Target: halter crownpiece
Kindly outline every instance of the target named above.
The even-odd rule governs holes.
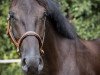
[[[35,36],[38,40],[39,41],[39,48],[41,53],[44,53],[44,52],[42,48],[43,47],[43,42],[41,38],[36,32],[33,31],[28,31],[22,35],[21,38],[17,41],[15,39],[11,31],[12,30],[12,27],[10,26],[9,19],[8,19],[8,25],[7,25],[7,34],[11,38],[11,40],[15,46],[17,47],[17,52],[18,52],[18,54],[20,54],[20,51],[19,51],[20,47],[24,39],[29,36]],[[10,17],[9,17],[10,18]]]

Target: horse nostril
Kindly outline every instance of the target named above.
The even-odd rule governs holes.
[[[43,62],[42,58],[39,58],[39,62],[38,71],[41,71],[42,70],[44,65]]]
[[[25,66],[26,64],[26,59],[25,57],[22,61],[22,65]]]
[[[42,58],[39,58],[39,64],[42,64],[43,62]]]
[[[22,61],[22,68],[24,71],[28,71],[28,67],[27,64],[26,59],[25,57]]]

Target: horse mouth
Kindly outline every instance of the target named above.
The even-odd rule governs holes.
[[[30,69],[27,70],[29,71],[24,71],[24,75],[39,75],[41,73],[37,70],[34,70],[30,68]]]
[[[41,74],[43,69],[43,65],[39,65],[38,68],[36,68],[32,67],[34,66],[30,67],[26,65],[22,66],[22,69],[24,73],[24,75],[40,75]]]

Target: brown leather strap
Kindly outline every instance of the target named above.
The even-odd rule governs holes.
[[[11,39],[14,44],[17,48],[18,49],[17,53],[18,51],[19,53],[19,49],[24,39],[29,36],[34,36],[38,39],[39,43],[39,47],[41,52],[44,53],[43,49],[42,51],[43,42],[41,38],[37,33],[33,31],[29,31],[23,34],[19,40],[17,42],[15,39],[11,31],[12,29],[9,23],[9,20],[8,22],[7,29],[7,33],[8,35]]]
[[[12,29],[9,23],[9,22],[8,20],[7,30],[6,34],[8,35],[15,46],[18,47],[18,44],[13,35],[11,32]]]
[[[42,46],[42,42],[40,36],[36,33],[32,31],[27,31],[29,32],[24,33],[20,39],[18,41],[18,47],[20,47],[22,42],[26,37],[30,36],[34,36],[38,39],[39,43],[39,48],[43,47]]]

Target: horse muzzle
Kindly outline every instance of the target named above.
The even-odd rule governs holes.
[[[24,57],[26,58],[22,58],[22,70],[26,73],[32,75],[30,74],[34,75],[32,74],[38,74],[42,71],[44,64],[43,63],[43,59],[40,57]]]

